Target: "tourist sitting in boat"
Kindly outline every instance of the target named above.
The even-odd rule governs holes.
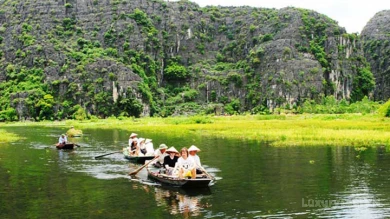
[[[137,145],[138,152],[138,156],[145,156],[147,152],[145,142],[146,139],[144,138],[140,138],[138,141],[138,147]]]
[[[203,173],[201,164],[199,156],[197,155],[197,152],[201,151],[200,150],[200,149],[194,145],[193,145],[188,149],[189,155],[189,157],[193,159],[195,164],[196,172],[197,174],[201,174]]]
[[[156,150],[154,154],[156,158],[158,156],[159,156],[157,160],[153,165],[154,166],[158,168],[164,167],[163,166],[165,156],[169,155],[166,153],[166,149],[168,148],[165,144],[161,144],[158,149],[159,150]]]
[[[65,145],[67,142],[67,138],[65,134],[62,134],[59,138],[58,146],[59,145],[60,146],[61,145]]]
[[[137,137],[138,135],[136,133],[132,133],[129,137],[129,144],[130,148],[131,146],[135,140],[136,144],[138,140]]]
[[[188,157],[188,151],[186,147],[185,147],[180,150],[181,157],[177,159],[178,160],[173,171],[174,172],[178,171],[179,175],[179,178],[183,179],[188,177],[194,179],[196,178],[196,170],[194,160]]]
[[[179,152],[173,147],[173,146],[166,150],[166,153],[170,156],[165,156],[164,161],[164,166],[167,172],[167,175],[172,175],[173,171],[177,161],[178,161]]]
[[[138,140],[135,135],[135,137],[131,138],[130,136],[129,142],[128,153],[130,156],[138,156],[139,152],[138,144]]]
[[[152,141],[152,139],[147,139],[145,140],[146,152],[147,150],[146,156],[153,156],[154,154],[154,149]]]

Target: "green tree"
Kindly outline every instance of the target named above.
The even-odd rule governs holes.
[[[180,80],[185,79],[188,75],[188,70],[183,66],[177,63],[174,62],[172,63],[166,67],[164,77],[168,80]]]
[[[355,101],[359,101],[363,99],[365,95],[366,96],[369,96],[369,94],[375,87],[375,80],[373,75],[369,67],[365,67],[363,68],[359,68],[356,76],[353,81],[353,88],[351,96],[351,100],[355,102]]]

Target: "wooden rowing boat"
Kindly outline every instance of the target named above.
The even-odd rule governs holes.
[[[146,160],[150,160],[154,158],[156,156],[131,156],[124,153],[124,158],[130,161],[131,162],[137,163],[140,164],[144,164]]]
[[[59,149],[74,149],[75,144],[73,143],[68,143],[66,144],[56,144],[56,148]]]
[[[181,179],[177,177],[167,175],[159,172],[159,169],[153,168],[152,166],[148,166],[147,169],[148,175],[150,178],[160,182],[163,184],[177,187],[188,188],[195,188],[208,187],[212,179],[210,178],[206,175],[202,174],[203,175],[199,175],[194,179]]]

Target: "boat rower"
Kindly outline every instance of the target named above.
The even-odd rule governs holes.
[[[153,165],[154,166],[158,168],[164,167],[163,166],[165,156],[169,155],[166,153],[166,149],[168,148],[165,144],[161,144],[158,149],[159,150],[156,150],[154,154],[156,158],[158,156],[159,156],[157,160]]]
[[[189,158],[192,158],[194,161],[196,169],[196,173],[198,174],[202,174],[203,173],[201,164],[199,156],[197,155],[197,152],[201,151],[200,150],[200,149],[194,145],[192,145],[188,150],[189,154]]]

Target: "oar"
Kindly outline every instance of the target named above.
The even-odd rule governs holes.
[[[213,180],[215,180],[215,177],[211,176],[204,168],[200,166],[201,170],[210,178]]]
[[[136,170],[128,174],[131,175],[135,175],[141,170],[148,165],[153,161],[157,159],[159,156],[156,157],[145,164]]]
[[[122,151],[117,151],[105,154],[93,157],[95,158],[95,159],[109,155],[116,153],[119,153],[123,151],[121,150]]]

